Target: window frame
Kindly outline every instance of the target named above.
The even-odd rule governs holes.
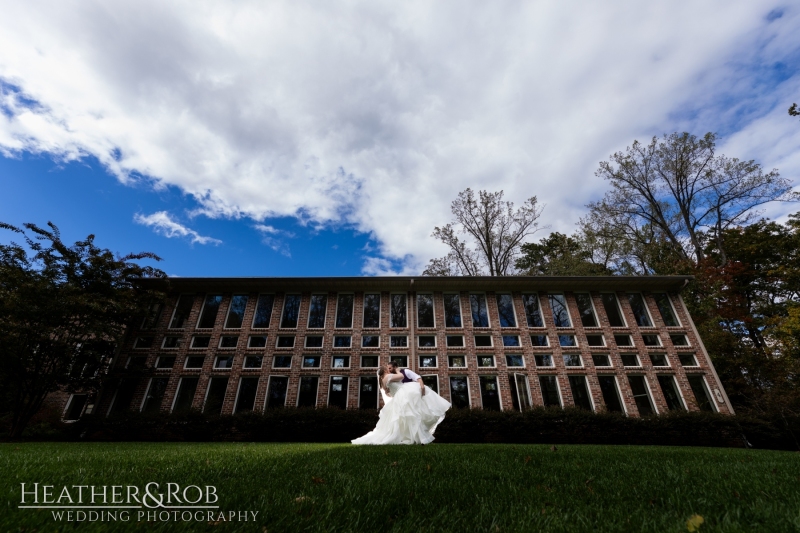
[[[502,332],[503,329],[519,329],[519,321],[517,316],[515,303],[513,293],[511,292],[504,291],[502,292],[495,292],[495,303],[497,307],[498,317],[498,323]],[[511,308],[514,320],[514,326],[503,326],[500,317],[500,303],[499,299],[503,296],[508,296],[510,299]]]
[[[561,348],[577,348],[581,347],[578,341],[578,336],[573,333],[567,333],[565,334],[561,334],[557,335],[559,343],[558,346]],[[562,344],[561,339],[563,337],[569,337],[573,339],[574,344],[568,345]]]
[[[651,296],[656,304],[656,308],[659,310],[659,314],[662,321],[665,327],[670,328],[679,328],[684,327],[682,323],[670,296],[669,292],[651,292]],[[665,321],[660,307],[658,304],[658,300],[655,295],[658,294],[664,294],[673,316],[678,325],[674,326],[667,326]]]
[[[331,369],[341,368],[342,369],[347,369],[351,368],[351,361],[352,355],[334,354],[331,357]],[[335,359],[340,358],[346,359],[347,366],[335,366]]]
[[[548,292],[547,294],[548,304],[551,310],[551,317],[555,326],[557,330],[560,329],[574,329],[574,320],[571,316],[568,303],[567,301],[566,294],[562,292]],[[569,325],[565,326],[556,324],[555,311],[552,304],[552,299],[560,295],[563,299],[563,307],[566,312]]]
[[[464,341],[464,335],[447,335],[445,336],[446,344],[446,348],[466,349],[465,339]],[[450,339],[452,338],[460,338],[461,340],[461,345],[450,345]]]
[[[409,347],[408,339],[408,335],[389,335],[389,346],[387,346],[391,349],[408,349]],[[404,338],[406,342],[404,346],[392,346],[392,339],[396,338]]]
[[[541,380],[544,378],[551,378],[555,381],[557,394],[559,403],[558,407],[564,410],[564,403],[563,394],[561,391],[560,381],[557,374],[546,374],[538,374],[538,383],[540,391],[543,401],[543,407],[547,408],[548,407],[544,399],[543,389],[541,385]]]
[[[229,355],[215,355],[213,364],[212,369],[214,371],[229,371],[233,369],[235,360],[235,354]],[[218,366],[218,361],[221,359],[230,359],[231,363],[229,367],[222,367]]]
[[[177,361],[177,356],[168,354],[158,354],[154,363],[154,367],[153,367],[155,371],[172,371],[174,368]],[[174,363],[168,367],[160,367],[159,365],[163,357],[167,359],[172,358]]]
[[[313,355],[303,354],[301,357],[301,365],[300,369],[303,370],[310,369],[314,370],[322,368],[322,355]],[[310,366],[306,365],[306,360],[314,360],[317,364]]]
[[[604,313],[609,324],[609,326],[612,330],[617,329],[628,328],[627,320],[621,306],[620,300],[616,292],[610,291],[601,291],[600,294],[601,302],[603,305]],[[619,326],[611,326],[609,316],[604,302],[602,301],[603,295],[609,295],[613,296],[614,300],[614,304],[618,314],[621,320],[623,325]]]
[[[689,336],[684,332],[676,332],[674,333],[669,333],[670,342],[674,348],[679,349],[686,349],[693,348]],[[687,344],[676,344],[673,338],[678,336],[683,337]]]
[[[363,379],[376,379],[377,381],[376,385],[378,389],[376,392],[376,404],[374,410],[379,408],[382,397],[380,393],[380,389],[381,385],[379,380],[377,380],[377,377],[373,375],[358,375],[358,389],[357,400],[356,404],[358,409],[362,409],[361,404],[361,396],[363,384]]]
[[[562,353],[562,361],[564,365],[565,369],[581,368],[585,368],[584,362],[582,356],[582,354],[578,353]],[[581,365],[567,365],[567,357],[577,357]]]
[[[362,323],[361,330],[367,330],[380,329],[382,326],[382,292],[364,292],[362,295]],[[367,316],[366,312],[367,296],[371,296],[374,295],[378,296],[378,326],[366,326],[365,321]]]
[[[289,381],[289,375],[268,375],[267,385],[263,407],[261,412],[266,412],[269,407],[270,393],[271,388],[273,379],[286,379],[286,392],[284,396],[284,400],[283,405],[279,408],[285,408],[288,401]]]
[[[328,381],[329,387],[326,402],[326,406],[330,407],[331,392],[334,392],[332,388],[334,378],[341,378],[345,380],[344,384],[345,388],[344,395],[345,393],[345,404],[344,409],[348,409],[350,404],[349,397],[349,386],[350,376],[346,375],[340,375],[330,374]]]
[[[242,365],[241,369],[244,371],[251,371],[260,370],[264,368],[264,364],[263,366],[265,356],[263,355],[249,354],[245,354],[242,361]],[[260,358],[260,365],[257,367],[253,366],[247,367],[246,365],[249,358]]]
[[[506,367],[510,369],[511,368],[527,368],[525,355],[522,353],[517,354],[516,352],[512,354],[504,354]],[[521,358],[522,362],[522,366],[510,365],[508,363],[508,358],[511,357],[517,357],[517,356]]]
[[[201,413],[205,414],[205,411],[210,390],[215,379],[225,379],[226,383],[225,391],[223,393],[223,402],[220,408],[220,413],[224,405],[224,398],[230,385],[230,376],[212,375],[208,378],[206,385],[206,389],[200,411]]]
[[[460,292],[442,292],[443,317],[444,316],[445,329],[464,329],[464,324]],[[449,296],[455,296],[458,304],[458,315],[461,326],[447,326],[447,311],[446,298]]]
[[[417,341],[417,348],[424,349],[437,349],[438,347],[438,336],[434,333],[435,334],[416,335]],[[421,346],[420,343],[420,339],[423,337],[432,337],[434,340],[434,345],[432,346]]]
[[[315,331],[320,330],[324,331],[327,324],[327,318],[328,296],[329,296],[327,292],[312,292],[309,296],[309,303],[306,324],[306,329]],[[323,296],[325,300],[322,318],[322,326],[311,326],[312,312],[312,303],[315,296]]]
[[[163,339],[161,344],[160,349],[165,350],[180,350],[182,346],[183,342],[183,336],[177,335],[165,335]],[[173,347],[167,347],[166,344],[167,339],[173,339],[177,339],[177,345]]]
[[[520,335],[501,335],[502,340],[503,344],[502,345],[504,349],[507,348],[512,348],[510,349],[518,348],[522,349],[522,344],[521,342]],[[518,344],[514,345],[508,345],[504,342],[506,338],[516,338]]]
[[[689,388],[692,392],[693,397],[693,401],[695,404],[699,404],[694,389],[693,389],[689,380],[690,377],[699,377],[710,406],[711,406],[713,413],[719,413],[720,411],[715,397],[708,383],[705,373],[694,372],[690,373],[687,373],[686,377]],[[703,409],[699,409],[699,405],[695,405],[701,413]]]
[[[237,293],[239,294],[231,294],[228,307],[223,324],[223,330],[241,330],[245,324],[244,320],[249,304],[249,294]],[[238,296],[244,296],[246,299],[244,307],[242,314],[242,319],[241,324],[237,327],[228,327],[228,323],[233,307],[234,298]]]
[[[195,303],[196,293],[180,293],[177,299],[168,323],[168,330],[183,330],[187,329],[186,325],[189,319]],[[181,299],[185,296],[191,297],[192,301],[192,305],[189,307],[189,311],[181,327],[173,327],[173,324]]]
[[[439,361],[438,354],[426,355],[421,355],[417,354],[418,362],[417,369],[421,370],[422,369],[439,369],[438,363]],[[422,365],[421,358],[433,358],[436,364],[433,366],[426,366]]]
[[[664,346],[658,333],[641,333],[642,341],[642,345],[647,349],[654,349],[663,348]],[[645,343],[645,337],[655,337],[658,343],[654,345]]]
[[[209,331],[213,330],[217,325],[217,321],[219,313],[219,307],[221,307],[222,302],[224,299],[224,293],[215,293],[205,293],[203,298],[201,307],[198,316],[196,324],[194,329],[196,330]],[[217,311],[217,316],[215,316],[214,323],[211,327],[200,327],[200,324],[204,317],[205,308],[208,302],[208,297],[211,296],[217,296],[217,294],[220,298],[220,302]]]
[[[325,336],[321,334],[315,334],[313,335],[305,335],[304,338],[303,348],[306,349],[316,350],[320,350],[324,349],[324,342]],[[322,342],[320,346],[309,346],[307,341],[311,338],[315,338],[313,339],[321,338]]]
[[[593,367],[603,369],[614,368],[613,361],[611,354],[607,353],[591,353],[590,355],[592,362]],[[597,365],[594,359],[595,356],[599,356],[606,357],[609,365]]]
[[[376,369],[380,368],[380,354],[359,354],[359,367],[357,368],[364,369],[364,368],[371,369]],[[376,362],[375,366],[364,366],[364,358],[375,358]]]
[[[641,358],[638,353],[631,353],[628,352],[624,353],[620,353],[618,354],[622,363],[622,369],[629,368],[643,368],[642,362]],[[631,355],[635,357],[638,364],[634,366],[626,365],[622,357],[624,355]]]
[[[440,387],[439,386],[439,375],[437,374],[426,374],[424,375],[420,375],[420,377],[423,381],[423,384],[425,384],[425,378],[434,378],[436,382],[436,389],[434,392],[438,393]]]
[[[247,344],[245,349],[250,350],[266,349],[268,345],[268,335],[254,335],[250,334],[252,335],[248,335]],[[251,340],[254,338],[264,338],[264,346],[251,346]]]
[[[601,333],[592,333],[584,335],[586,342],[586,346],[590,348],[594,348],[607,347],[607,344],[605,340],[605,336]],[[589,337],[600,337],[602,343],[598,345],[592,345],[589,341]]]
[[[492,328],[492,322],[488,307],[488,303],[487,292],[475,291],[473,292],[469,292],[470,310],[470,318],[472,322],[472,326],[473,330],[477,329],[484,330]],[[472,310],[472,297],[473,295],[481,297],[482,295],[485,306],[487,322],[486,326],[475,326]]]
[[[275,305],[276,293],[266,292],[264,293],[258,293],[256,299],[253,316],[250,329],[258,331],[264,331],[269,329],[273,325],[272,319],[275,309]],[[265,327],[256,327],[255,322],[257,317],[258,305],[261,299],[262,295],[272,295],[272,303],[269,315],[268,321],[268,325]]]
[[[603,400],[604,406],[606,407],[606,411],[608,411],[606,400],[603,394],[602,387],[599,380],[600,377],[610,377],[614,380],[615,391],[618,400],[622,408],[622,411],[625,416],[628,416],[628,411],[626,403],[623,398],[621,389],[619,383],[619,376],[615,374],[611,373],[601,373],[596,375],[598,379],[598,386],[600,390],[600,396]],[[606,367],[599,367],[602,368],[608,368]]]
[[[332,348],[335,350],[348,350],[352,349],[352,335],[334,335],[333,338]],[[347,346],[337,346],[336,343],[336,339],[339,338],[349,338],[350,342]]]
[[[572,295],[574,299],[580,315],[581,321],[581,326],[585,329],[591,329],[589,330],[599,329],[602,327],[599,318],[593,299],[591,292],[586,292],[581,291],[575,292]],[[587,326],[583,325],[583,314],[581,313],[580,304],[577,297],[579,295],[587,295],[589,302],[590,310],[592,314],[595,324],[594,326]]]
[[[531,347],[535,349],[538,348],[548,348],[550,347],[549,340],[549,335],[545,334],[533,334],[529,335],[530,340],[531,344]],[[544,345],[538,345],[533,343],[532,339],[534,336],[539,337],[544,337],[546,344]]]
[[[240,335],[220,335],[219,337],[217,349],[220,350],[237,350],[238,346]],[[236,340],[236,345],[231,347],[232,346],[223,347],[222,344],[224,338],[230,338],[235,336]]]
[[[405,292],[389,292],[389,323],[390,329],[406,329],[409,327],[408,298],[408,294]],[[404,300],[405,314],[405,324],[401,326],[392,324],[393,320],[392,309],[394,308],[393,299],[397,296],[402,296]]]
[[[636,406],[638,417],[643,417],[639,411],[639,407],[635,399],[636,397],[633,393],[632,387],[630,385],[630,377],[641,377],[644,383],[650,404],[654,414],[656,415],[660,414],[658,407],[655,401],[649,381],[646,374],[641,372],[635,372],[637,373],[627,374],[628,381],[628,385],[631,389],[631,398],[633,402]]]
[[[61,416],[61,421],[67,423],[73,423],[79,421],[86,412],[87,408],[89,404],[89,393],[71,393],[66,403]],[[66,418],[72,406],[73,401],[76,396],[85,397],[84,403],[77,418],[72,418],[68,419]]]
[[[698,358],[696,352],[679,353],[677,355],[682,368],[700,368],[700,363]],[[691,356],[693,359],[695,364],[691,365],[685,365],[681,359],[680,360],[681,356]]]
[[[663,352],[658,352],[656,353],[648,353],[648,357],[650,358],[651,365],[655,368],[661,369],[672,368],[669,358],[667,353]],[[653,356],[659,356],[663,356],[663,357],[666,362],[666,365],[656,365],[653,359]]]
[[[240,375],[238,381],[236,394],[235,396],[232,414],[236,414],[240,411],[238,411],[241,389],[242,384],[245,379],[253,380],[257,380],[256,387],[256,394],[253,400],[253,406],[250,412],[256,412],[256,401],[258,392],[258,388],[260,384],[260,376],[244,376]]]
[[[138,413],[142,413],[145,405],[148,399],[149,394],[155,380],[158,379],[160,380],[165,379],[169,379],[162,376],[153,376],[149,378],[148,383],[138,409]],[[161,408],[163,404],[164,397],[162,396],[160,403],[156,412],[161,412]],[[164,393],[166,395],[166,387]]]
[[[276,335],[275,348],[277,350],[293,350],[296,346],[296,335]],[[285,346],[278,346],[281,338],[293,338],[292,344],[293,345],[289,347]]]
[[[555,360],[552,353],[547,353],[545,354],[534,354],[534,368],[549,368],[556,369]],[[536,357],[549,357],[552,364],[550,365],[539,365]]]
[[[479,335],[473,335],[473,343],[475,348],[478,349],[490,349],[494,348],[494,344],[493,342],[494,336],[490,334],[481,334]],[[474,339],[477,337],[488,337],[490,340],[490,344],[487,346],[478,346]]]
[[[176,403],[181,391],[183,384],[184,379],[194,379],[198,380],[198,387],[196,387],[194,395],[195,397],[197,394],[197,389],[199,386],[199,376],[180,376],[170,406],[169,413],[174,413]],[[193,396],[191,404],[195,398]]]
[[[353,326],[355,314],[354,312],[355,306],[355,292],[337,292],[336,297],[336,307],[333,322],[333,330],[353,330]],[[351,322],[350,326],[338,326],[338,315],[340,300],[340,295],[347,295],[352,296],[352,302],[350,311],[351,315]]]
[[[472,408],[472,398],[470,381],[468,375],[460,375],[448,375],[448,391],[450,395],[451,404],[452,404],[453,394],[452,382],[452,378],[463,378],[466,382],[467,400],[467,404],[466,408],[468,409]]]
[[[635,320],[638,328],[643,329],[648,329],[655,328],[655,322],[651,313],[648,305],[647,300],[643,292],[638,292],[635,291],[631,292],[625,292],[628,300],[628,304],[635,319],[636,319],[636,314],[633,309],[633,305],[631,301],[631,295],[639,295],[641,298],[644,310],[650,323],[649,325],[639,325],[638,320]]]
[[[362,333],[361,340],[362,340],[361,349],[380,349],[382,342],[382,335],[378,334],[374,335],[363,335]],[[365,340],[368,338],[377,338],[377,346],[365,346]]]
[[[299,400],[302,393],[301,387],[303,379],[308,379],[317,378],[316,389],[314,395],[314,408],[316,408],[318,403],[319,397],[321,376],[317,375],[317,376],[304,375],[299,377],[295,404],[294,407],[299,408],[300,407]]]
[[[192,335],[189,346],[188,350],[207,350],[211,348],[210,339],[211,341],[211,335]],[[208,339],[208,344],[205,346],[195,346],[195,338],[204,338]]]
[[[681,411],[688,412],[688,406],[682,390],[674,374],[672,373],[664,373],[662,374],[656,374],[655,377],[664,401],[667,406],[667,411],[673,411],[676,409],[671,409],[668,404],[666,394],[664,393],[663,386],[661,382],[661,378],[668,378],[678,395],[680,405],[677,411]]]
[[[187,354],[184,358],[183,368],[182,369],[186,371],[201,371],[204,367],[206,355],[195,355]],[[191,358],[201,358],[202,362],[201,366],[197,367],[187,367],[188,363]]]
[[[464,369],[464,370],[468,369],[468,360],[466,354],[461,355],[460,353],[455,355],[447,355],[447,368],[450,369]],[[465,364],[462,366],[455,366],[451,364],[451,358],[461,358]],[[430,368],[429,366],[425,368]]]
[[[283,295],[283,303],[279,319],[278,330],[297,330],[300,323],[300,311],[302,307],[302,303],[303,297],[302,293],[292,292],[288,292]],[[283,325],[289,296],[299,296],[299,301],[297,309],[297,318],[296,323],[294,327],[286,327]]]
[[[485,354],[477,355],[476,353],[476,368],[481,369],[485,369],[489,368],[496,369],[497,367],[497,359],[495,354]],[[489,358],[489,356],[492,360],[492,365],[488,366],[484,366],[480,364],[480,359],[483,358]]]
[[[437,324],[435,308],[435,293],[431,291],[432,292],[417,292],[415,297],[416,309],[416,320],[417,330],[433,330],[437,328]],[[420,307],[420,295],[430,295],[431,301],[431,310],[433,321],[433,326],[420,326],[420,316],[419,311]]]
[[[530,383],[527,374],[516,372],[512,372],[510,376],[513,376],[515,388],[515,394],[517,397],[517,403],[519,407],[519,412],[523,412],[527,409],[524,409],[521,400],[519,392],[519,379],[521,378],[525,383],[527,395],[527,403],[528,409],[533,409],[534,405],[530,388]],[[520,368],[518,367],[512,367],[515,368]]]
[[[597,407],[594,400],[592,393],[590,384],[588,379],[588,375],[584,374],[576,374],[567,375],[567,381],[570,387],[570,391],[572,396],[573,406],[579,408],[580,408],[575,401],[575,395],[572,389],[572,385],[571,378],[582,377],[586,392],[589,400],[590,406],[590,410],[593,414],[597,412]]]
[[[503,412],[503,401],[501,391],[499,376],[496,374],[477,374],[478,381],[478,385],[481,392],[480,399],[481,397],[481,410],[491,410],[484,407],[483,389],[481,386],[481,379],[493,379],[496,389],[498,402],[499,412]],[[478,367],[481,368],[488,368],[486,367]]]
[[[542,311],[541,300],[538,292],[523,292],[521,296],[522,300],[523,308],[525,311],[526,324],[527,328],[539,330],[547,327],[544,314]],[[542,324],[541,326],[532,326],[529,324],[527,308],[525,304],[525,296],[534,296],[537,306],[537,311]]]
[[[278,353],[272,355],[272,360],[270,368],[276,370],[289,370],[293,368],[294,358],[292,353],[287,355]],[[280,357],[289,357],[289,366],[275,366],[276,360]]]

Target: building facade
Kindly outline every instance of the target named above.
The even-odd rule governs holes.
[[[128,411],[171,412],[193,409],[212,415],[297,406],[377,409],[380,401],[376,372],[379,366],[393,360],[419,373],[430,387],[458,407],[521,411],[535,406],[575,406],[595,411],[609,410],[637,417],[674,410],[734,412],[679,293],[690,278],[681,276],[620,277],[580,277],[170,278],[168,304],[155,306],[140,324],[132,324],[112,363],[110,383],[97,399],[72,394],[64,407],[64,419],[73,421],[87,411],[102,416]]]

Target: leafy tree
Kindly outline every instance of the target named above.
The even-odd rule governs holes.
[[[541,275],[559,276],[564,275],[604,275],[611,274],[611,271],[602,265],[594,263],[589,245],[578,236],[570,237],[561,233],[555,232],[536,243],[526,243],[521,246],[522,255],[516,262],[516,266],[522,274],[534,276]]]
[[[47,395],[58,390],[88,392],[96,391],[105,373],[105,369],[127,324],[136,316],[143,316],[147,307],[163,299],[163,293],[138,289],[135,280],[148,277],[166,277],[161,270],[134,262],[143,259],[161,260],[150,252],[118,257],[108,250],[95,246],[93,234],[69,247],[62,240],[58,228],[50,222],[47,229],[25,223],[24,230],[1,222],[0,227],[22,235],[27,247],[14,243],[0,246],[0,370],[0,386],[5,397],[12,437],[19,437],[32,417],[39,411]]]
[[[431,235],[449,247],[450,251],[445,257],[431,260],[422,275],[435,276],[462,275],[473,276],[483,275],[504,276],[513,274],[515,262],[524,238],[538,230],[538,221],[543,209],[538,203],[536,196],[531,197],[515,210],[512,202],[503,200],[504,191],[490,192],[480,190],[477,199],[471,189],[467,188],[451,203],[451,210],[456,220],[442,227],[436,227]],[[466,241],[460,235],[467,236]]]
[[[797,103],[793,103],[790,107],[788,111],[789,115],[792,116],[800,116],[800,108]]]

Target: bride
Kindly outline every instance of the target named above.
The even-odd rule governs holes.
[[[378,373],[384,405],[379,414],[379,420],[374,430],[351,442],[356,445],[369,444],[428,444],[434,440],[433,433],[438,424],[444,419],[446,410],[452,405],[423,383],[420,377],[410,371],[392,372],[397,369],[395,363],[389,363],[393,367],[382,366]]]

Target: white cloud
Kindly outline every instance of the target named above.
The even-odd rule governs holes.
[[[189,237],[192,243],[220,245],[223,242],[214,238],[200,235],[199,233],[173,220],[165,210],[148,215],[137,214],[133,217],[135,222],[152,228],[155,232],[168,238],[180,238]]]
[[[293,233],[278,229],[272,226],[263,224],[256,224],[253,227],[262,234],[262,242],[273,250],[287,257],[291,257],[291,252],[287,243],[276,236],[283,235],[290,238],[294,236]]]
[[[637,139],[685,128],[699,134],[730,129],[726,155],[760,159],[766,167],[781,166],[783,175],[797,176],[800,129],[786,114],[789,93],[800,99],[800,76],[795,68],[800,47],[800,9],[786,8],[781,18],[767,17],[779,2],[677,1],[660,3],[628,1],[577,4],[565,2],[366,2],[328,3],[185,0],[167,3],[150,0],[122,3],[31,0],[5,3],[0,24],[0,77],[42,105],[32,109],[11,90],[0,95],[0,149],[9,155],[25,149],[71,159],[94,155],[123,181],[146,175],[157,183],[176,185],[200,201],[202,214],[213,217],[249,217],[257,224],[272,216],[294,216],[311,225],[346,224],[373,235],[386,265],[367,260],[365,270],[419,271],[428,258],[445,252],[429,237],[433,227],[449,220],[449,203],[463,188],[505,189],[507,198],[519,200],[535,194],[547,206],[541,223],[569,233],[588,201],[601,195],[606,185],[593,175],[599,161]],[[282,246],[275,233],[259,230],[269,246]],[[784,62],[789,73],[775,77],[764,72]]]

